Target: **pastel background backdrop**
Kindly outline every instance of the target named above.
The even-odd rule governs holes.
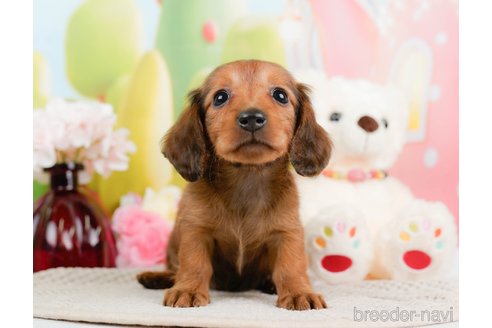
[[[186,93],[194,86],[198,85],[213,67],[231,60],[252,57],[278,62],[292,70],[305,69],[323,70],[330,76],[336,75],[382,82],[391,81],[401,85],[411,96],[411,112],[408,133],[408,143],[391,173],[406,183],[419,198],[444,201],[458,219],[458,27],[457,0],[414,1],[392,0],[269,0],[162,0],[36,0],[34,4],[34,107],[43,107],[49,98],[58,97],[76,99],[89,98],[111,103],[118,115],[117,125],[128,128],[137,146],[137,153],[133,155],[128,172],[116,172],[108,179],[96,178],[90,185],[99,192],[108,210],[112,211],[118,206],[120,197],[130,191],[143,195],[147,186],[157,190],[169,184],[183,184],[163,159],[147,160],[159,155],[156,142],[182,109]],[[46,187],[35,183],[35,196],[41,194]]]

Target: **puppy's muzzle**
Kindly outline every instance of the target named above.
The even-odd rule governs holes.
[[[257,109],[250,109],[240,113],[237,119],[238,125],[243,129],[252,133],[262,128],[266,125],[267,121],[265,114],[261,111]]]

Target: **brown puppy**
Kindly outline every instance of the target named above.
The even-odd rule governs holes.
[[[147,288],[170,288],[165,294],[164,305],[178,307],[202,306],[209,303],[209,288],[232,291],[255,289],[278,294],[277,306],[295,310],[318,309],[326,307],[322,296],[313,292],[307,276],[307,260],[304,248],[303,229],[299,220],[297,191],[289,167],[289,161],[298,173],[305,176],[317,175],[327,165],[331,148],[327,134],[316,122],[307,93],[307,87],[296,82],[286,70],[276,64],[253,60],[243,60],[220,66],[209,75],[203,86],[190,94],[190,104],[163,140],[163,153],[186,180],[190,181],[183,194],[167,253],[167,270],[163,272],[148,272],[138,275],[139,282]]]

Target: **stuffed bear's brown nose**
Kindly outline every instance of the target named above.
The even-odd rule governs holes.
[[[377,130],[379,125],[378,124],[376,120],[369,116],[362,116],[358,121],[358,125],[364,130],[369,133],[371,133]]]

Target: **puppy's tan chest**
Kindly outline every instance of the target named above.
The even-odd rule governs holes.
[[[220,249],[220,253],[227,257],[229,262],[233,263],[239,273],[243,271],[244,266],[261,254],[257,253],[264,248],[268,235],[260,224],[254,224],[254,222],[247,222],[243,222],[229,227],[229,229],[222,230],[221,233],[216,236],[217,245]]]

